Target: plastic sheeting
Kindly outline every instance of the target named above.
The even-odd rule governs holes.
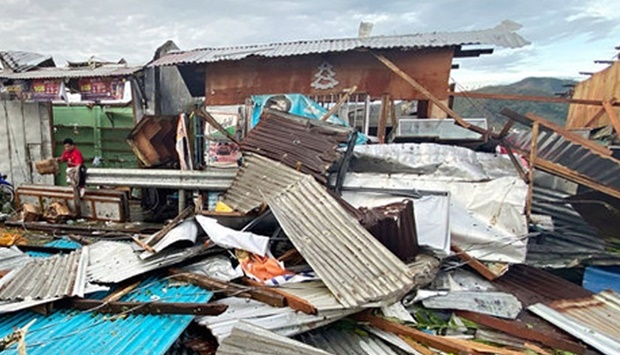
[[[515,263],[521,263],[525,261],[528,228],[524,212],[527,192],[527,186],[518,176],[508,157],[487,153],[478,153],[462,147],[425,143],[423,144],[396,144],[359,146],[355,147],[355,158],[351,163],[351,170],[357,172],[347,174],[344,186],[353,188],[358,187],[368,188],[449,192],[451,196],[449,226],[453,243],[459,246],[473,256],[482,260]],[[439,220],[433,214],[433,209],[422,212],[426,217],[418,217],[417,213],[424,208],[416,205],[416,221]],[[435,236],[436,241],[442,240],[443,236]]]
[[[219,246],[226,248],[232,248],[244,250],[264,257],[268,251],[269,237],[262,236],[249,232],[245,232],[237,231],[219,224],[216,219],[210,218],[198,214],[195,218],[200,225],[214,243]]]

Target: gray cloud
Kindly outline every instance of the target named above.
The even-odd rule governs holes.
[[[204,1],[194,0],[183,1],[154,0],[147,2],[128,0],[95,1],[91,0],[4,0],[0,17],[0,34],[2,49],[35,51],[73,60],[84,59],[92,55],[115,60],[123,57],[135,64],[148,62],[157,46],[171,38],[182,48],[210,47],[308,39],[331,38],[355,36],[360,20],[375,21],[374,35],[389,35],[418,32],[467,30],[492,27],[507,18],[525,25],[520,33],[535,44],[526,50],[509,52],[498,50],[496,55],[462,63],[483,70],[520,70],[529,59],[579,38],[579,45],[596,47],[601,40],[618,37],[620,30],[620,5],[616,0],[569,1],[551,0],[545,1],[523,0],[510,2],[477,0],[399,1],[376,2],[368,0],[316,1],[312,2],[287,0],[261,1],[221,0]]]

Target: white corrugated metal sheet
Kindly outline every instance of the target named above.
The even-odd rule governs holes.
[[[223,202],[236,210],[247,213],[260,206],[265,202],[267,198],[280,192],[290,185],[306,176],[305,174],[300,173],[284,164],[259,155],[249,153],[244,155],[244,163],[240,168],[233,182],[231,187],[224,196]]]
[[[178,51],[172,52],[150,63],[149,66],[159,66],[185,64],[195,64],[239,60],[250,56],[277,57],[350,51],[361,48],[378,49],[439,47],[463,45],[494,45],[511,48],[516,48],[524,46],[530,43],[515,32],[522,26],[510,21],[505,21],[494,28],[476,31],[423,33],[395,36],[380,36],[374,37],[315,40],[232,47],[195,49],[190,51]]]
[[[277,308],[254,300],[231,297],[213,302],[216,304],[223,304],[228,305],[227,311],[218,316],[207,316],[195,318],[200,325],[207,327],[220,343],[229,336],[233,328],[242,320],[263,328],[283,336],[291,336],[324,326],[361,310],[355,309],[338,310],[321,312],[317,315],[310,315],[299,312],[287,307],[281,308]]]
[[[381,244],[327,192],[325,188],[319,184],[311,177],[306,177],[289,187],[283,193],[267,199],[269,206],[288,237],[317,274],[339,301],[347,307],[357,307],[372,302],[393,300],[406,294],[413,286],[413,277],[407,266]]]
[[[326,352],[292,339],[274,333],[250,323],[241,321],[233,329],[230,336],[221,343],[215,355],[226,355],[249,354],[261,355],[284,354],[311,355],[331,355]]]
[[[31,257],[27,254],[21,251],[16,247],[15,246],[8,248],[0,248],[0,270],[7,271],[23,265],[31,261]]]
[[[14,269],[0,280],[0,300],[7,301],[24,301],[53,299],[66,296],[78,296],[83,297],[86,282],[85,275],[85,270],[88,263],[88,246],[66,255],[59,255],[42,259],[34,259],[20,268]]]
[[[399,355],[401,354],[379,338],[372,334],[361,335],[360,333],[349,330],[341,329],[334,327],[327,329],[322,329],[313,331],[297,336],[298,339],[304,343],[324,350],[336,355]]]
[[[196,246],[179,250],[164,251],[146,260],[140,259],[133,249],[130,243],[106,241],[100,241],[90,246],[90,262],[87,269],[87,277],[90,282],[101,283],[117,283],[147,272],[175,264],[192,257],[199,255],[205,251],[205,247],[201,244]]]
[[[19,51],[0,51],[0,61],[4,61],[9,68],[4,69],[9,69],[15,72],[23,72],[31,69],[47,61],[52,59],[52,56],[39,54],[38,53]]]

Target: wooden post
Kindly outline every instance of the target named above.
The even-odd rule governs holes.
[[[377,131],[377,136],[381,144],[385,143],[386,126],[389,115],[390,109],[389,111],[390,102],[389,95],[383,94],[381,100],[381,109],[378,126]]]
[[[526,204],[526,215],[529,221],[530,220],[533,200],[534,176],[534,172],[537,153],[537,143],[539,132],[539,122],[534,122],[531,135],[531,142],[529,158],[528,184],[528,188]]]

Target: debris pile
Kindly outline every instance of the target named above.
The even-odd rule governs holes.
[[[620,294],[610,290],[594,293],[548,271],[528,265],[531,240],[553,232],[532,203],[533,183],[518,171],[528,165],[507,154],[485,153],[454,145],[430,143],[360,144],[355,129],[267,110],[257,125],[238,145],[244,158],[217,206],[221,213],[198,202],[155,230],[116,229],[116,233],[94,227],[90,236],[62,238],[47,244],[39,251],[18,245],[0,249],[0,332],[6,351],[34,353],[80,352],[241,354],[479,354],[549,354],[560,351],[583,355],[594,350],[609,354],[620,353],[619,332],[610,320],[619,317]],[[27,223],[40,217],[46,190],[63,202],[46,208],[44,218],[60,224],[76,206],[70,191],[57,187],[22,186],[17,190],[24,204],[23,218]],[[531,139],[520,133],[500,140],[531,163],[564,178],[573,178],[587,163],[560,170],[556,165],[570,162],[549,150],[554,145],[546,141],[537,151],[545,158],[529,157]],[[123,195],[110,190],[86,191],[82,215],[119,222],[126,204]],[[556,131],[539,139],[555,139],[576,154],[592,155],[620,168],[620,162]],[[614,184],[590,170],[580,175],[592,188],[604,183],[612,196]],[[99,208],[84,208],[99,203],[115,204],[114,215],[104,216]]]

